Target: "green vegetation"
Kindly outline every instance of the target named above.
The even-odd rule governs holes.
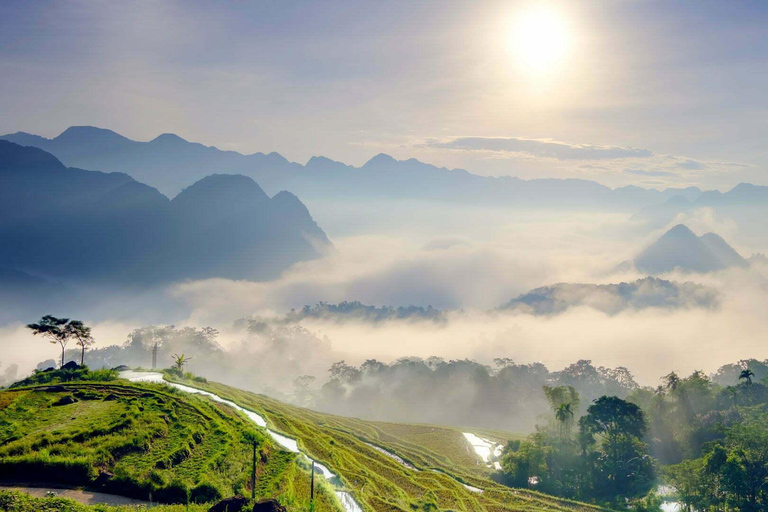
[[[66,318],[58,318],[51,315],[44,315],[38,323],[27,324],[27,328],[31,330],[34,335],[40,335],[51,343],[60,345],[61,349],[61,366],[63,367],[65,363],[65,350],[69,341],[74,339],[81,350],[80,365],[84,363],[85,350],[94,343],[91,333],[91,329],[85,325],[82,321],[76,320],[70,320]]]
[[[131,505],[122,506],[100,505],[84,505],[70,499],[58,497],[48,497],[42,498],[32,497],[21,492],[0,490],[0,510],[12,512],[136,512],[137,508]],[[157,512],[206,512],[210,505],[193,505],[162,505],[151,508]]]
[[[533,486],[547,493],[620,507],[630,498],[643,498],[655,483],[653,459],[647,454],[647,446],[642,440],[647,428],[646,418],[639,406],[616,397],[601,397],[594,402],[580,419],[578,432],[574,437],[569,426],[574,414],[570,413],[578,406],[578,398],[573,388],[544,388],[552,406],[557,426],[542,427],[526,441],[508,444],[502,457],[503,478],[506,483],[519,487]]]
[[[172,503],[208,502],[236,494],[250,495],[253,442],[258,448],[256,498],[279,496],[282,502],[294,511],[308,508],[308,477],[297,464],[294,454],[281,450],[262,432],[257,431],[249,420],[231,408],[160,385],[128,383],[124,381],[108,382],[67,381],[58,378],[58,371],[40,372],[32,377],[40,381],[43,374],[53,386],[17,387],[0,393],[0,479],[7,481],[66,484],[155,502]],[[316,511],[338,510],[335,498],[327,489],[320,488],[316,494]]]
[[[92,371],[86,366],[80,366],[76,367],[64,367],[59,369],[43,370],[35,370],[31,376],[21,381],[12,384],[10,388],[14,388],[45,384],[56,384],[65,382],[82,381],[99,381],[103,382],[112,381],[118,378],[118,372],[114,370],[106,369]]]
[[[655,389],[637,389],[624,400],[614,396],[604,396],[595,400],[578,422],[579,428],[575,435],[571,433],[570,424],[578,409],[579,397],[573,388],[544,386],[543,390],[551,405],[552,415],[548,424],[541,426],[527,440],[509,442],[502,457],[503,482],[513,486],[530,486],[548,493],[619,508],[628,504],[636,511],[658,511],[662,500],[651,491],[658,482],[668,484],[679,502],[690,510],[713,511],[757,512],[768,509],[768,367],[765,362],[746,360],[736,365],[725,365],[713,378],[722,382],[734,382],[736,385],[721,385],[698,370],[684,379],[673,372],[663,378],[664,384]]]
[[[388,511],[432,510],[443,509],[460,511],[557,510],[596,510],[596,507],[553,497],[529,490],[512,489],[491,480],[492,470],[480,463],[463,437],[460,429],[422,425],[411,425],[366,421],[320,413],[286,404],[270,398],[216,383],[192,382],[167,376],[172,379],[216,394],[263,415],[274,429],[298,440],[301,448],[340,476],[343,483],[365,510]],[[472,430],[491,439],[508,439],[513,436],[502,432]],[[382,448],[400,457],[417,469],[411,469],[371,446]],[[483,490],[480,494],[469,490],[464,484]]]
[[[743,360],[742,365],[729,369],[739,384],[721,387],[701,372],[695,372],[685,379],[672,372],[664,378],[664,385],[654,391],[644,390],[637,392],[631,397],[647,411],[650,427],[651,451],[665,466],[662,472],[667,482],[674,486],[682,503],[697,510],[731,510],[745,512],[764,510],[768,507],[768,388],[764,363]],[[757,372],[763,376],[763,382],[754,382]]]

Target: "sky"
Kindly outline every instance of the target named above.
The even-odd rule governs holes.
[[[0,133],[23,131],[54,137],[72,124],[107,127],[135,140],[148,140],[169,131],[190,140],[246,153],[275,151],[300,164],[317,154],[358,166],[380,152],[481,174],[590,179],[612,186],[632,184],[657,188],[692,185],[726,190],[743,181],[767,185],[768,81],[768,6],[760,2],[551,1],[459,2],[445,1],[227,2],[4,1],[0,29]]]

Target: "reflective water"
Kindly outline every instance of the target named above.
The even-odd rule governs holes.
[[[366,445],[388,457],[396,461],[401,465],[409,469],[415,471],[419,470],[407,462],[399,456],[385,449],[370,443],[365,443]]]
[[[310,465],[313,460],[299,450],[297,440],[286,436],[267,428],[267,422],[263,417],[252,411],[248,410],[229,400],[223,398],[213,393],[177,383],[166,381],[161,373],[155,372],[142,372],[127,370],[119,373],[120,377],[133,382],[151,382],[164,384],[184,392],[206,396],[217,402],[225,404],[243,413],[252,421],[259,426],[265,428],[276,443],[285,449],[294,453],[300,453]],[[336,489],[335,493],[347,512],[362,512],[361,508],[349,492]],[[315,460],[315,471],[336,487],[341,487],[341,480],[328,468]]]
[[[502,445],[480,437],[472,433],[464,432],[464,436],[473,448],[476,454],[487,464],[495,469],[502,469],[498,461],[493,460],[501,456],[503,449]]]

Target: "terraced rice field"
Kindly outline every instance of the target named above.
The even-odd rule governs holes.
[[[479,460],[459,429],[424,425],[414,425],[367,421],[325,414],[285,404],[273,399],[220,384],[179,381],[214,393],[262,415],[273,429],[298,440],[302,449],[337,473],[364,509],[379,511],[432,510],[439,509],[470,511],[516,511],[573,510],[591,512],[600,508],[560,499],[526,490],[514,490],[496,483],[489,479],[491,470]],[[473,430],[483,437],[500,441],[509,435],[499,431]]]
[[[293,453],[282,450],[240,413],[229,407],[154,384],[133,384],[125,383],[72,383],[0,392],[0,477],[4,482],[45,483],[79,486],[149,501],[171,503],[205,503],[236,494],[250,495],[253,442],[257,449],[257,481],[255,492],[257,497],[278,497],[293,509],[302,510],[309,506],[309,482],[305,471],[298,466]],[[338,503],[332,493],[320,487],[315,510],[338,510]]]

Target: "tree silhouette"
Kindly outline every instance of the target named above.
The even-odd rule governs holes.
[[[668,389],[675,391],[680,383],[680,377],[674,372],[672,372],[662,378],[665,382],[667,390]]]
[[[76,344],[81,347],[81,365],[84,365],[84,355],[87,348],[95,343],[91,333],[91,328],[85,325],[82,321],[76,320],[72,320],[65,326],[70,333],[72,338],[76,339]]]
[[[570,437],[572,421],[578,409],[580,401],[579,395],[573,386],[559,386],[553,387],[544,385],[543,390],[560,426],[560,432],[561,438]]]
[[[572,403],[562,403],[557,409],[554,416],[561,426],[561,438],[570,437],[572,422],[573,422],[574,414]]]
[[[752,383],[752,378],[755,374],[751,370],[747,368],[748,369],[744,369],[740,372],[739,379],[740,381],[744,379],[747,385],[751,385]]]
[[[73,336],[72,332],[68,325],[69,319],[65,318],[58,318],[51,315],[44,315],[38,323],[27,324],[27,328],[33,331],[33,335],[40,335],[49,340],[50,343],[54,344],[58,343],[61,347],[61,366],[64,366],[64,357],[66,345]]]

